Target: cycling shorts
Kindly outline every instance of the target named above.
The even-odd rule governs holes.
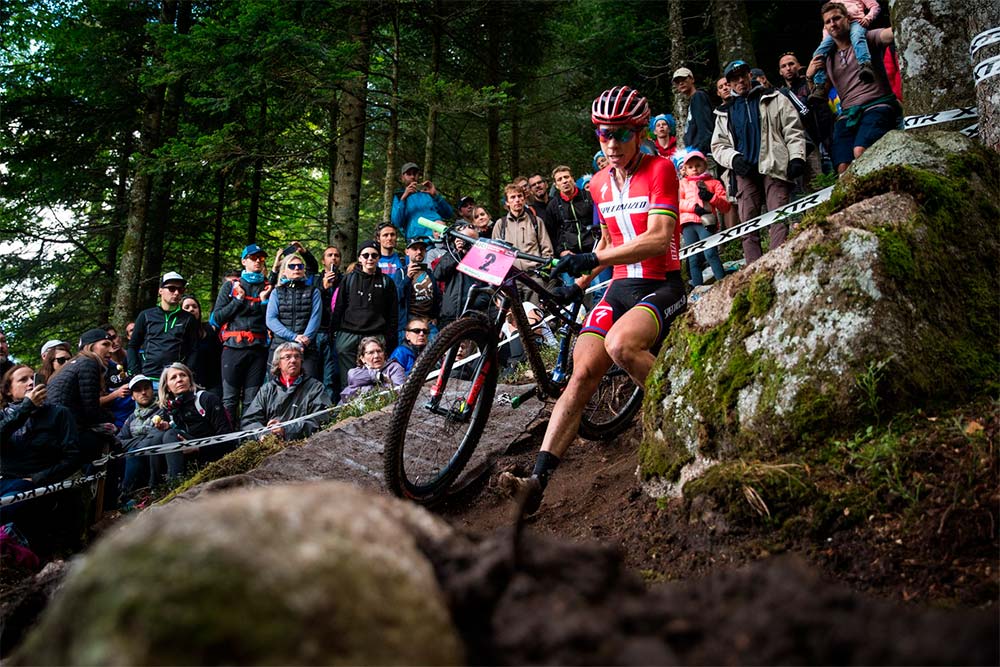
[[[658,347],[666,335],[673,320],[686,310],[686,294],[680,272],[669,272],[664,280],[635,278],[615,279],[608,288],[603,298],[589,313],[580,334],[593,334],[604,338],[615,322],[631,309],[640,308],[649,313],[657,323],[658,331],[654,347]]]

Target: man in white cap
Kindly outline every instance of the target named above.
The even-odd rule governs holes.
[[[195,368],[196,356],[200,333],[198,320],[180,307],[186,281],[179,273],[170,271],[162,277],[159,291],[160,305],[142,311],[136,319],[133,333],[128,342],[128,368],[131,375],[143,374],[157,379],[165,366],[175,362],[182,362],[190,368]]]
[[[673,74],[672,79],[676,92],[689,98],[688,114],[686,120],[684,142],[687,148],[701,151],[708,160],[711,156],[711,140],[715,124],[711,99],[706,91],[697,89],[693,73],[688,67],[680,67]],[[709,160],[710,168],[715,164]]]

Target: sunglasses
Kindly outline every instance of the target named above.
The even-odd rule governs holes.
[[[430,329],[424,328],[412,328],[405,330],[411,333],[425,335],[429,334]]]
[[[306,266],[302,263],[291,263],[287,265],[287,269],[288,268],[292,270],[303,270]]]
[[[54,358],[53,359],[53,363],[56,364],[63,364],[69,361],[71,357],[56,357]]]
[[[358,256],[362,259],[374,259],[378,257],[378,254],[374,253],[363,253]]]
[[[630,141],[635,134],[635,128],[621,127],[612,129],[599,128],[595,129],[595,133],[599,141],[604,142],[608,142],[614,139],[621,143]]]
[[[170,285],[169,285],[162,288],[172,293],[181,292],[184,288],[182,286]]]

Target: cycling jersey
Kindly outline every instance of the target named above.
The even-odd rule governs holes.
[[[647,231],[649,214],[666,214],[674,218],[675,222],[672,239],[662,253],[632,264],[614,265],[613,279],[629,278],[664,279],[669,271],[679,271],[680,226],[678,222],[678,183],[674,168],[669,160],[640,154],[638,168],[628,177],[620,191],[609,169],[603,169],[592,177],[589,187],[601,225],[607,228],[612,247],[618,247]]]

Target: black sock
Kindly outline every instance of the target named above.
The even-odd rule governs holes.
[[[545,488],[552,472],[559,466],[560,458],[546,451],[540,451],[537,456],[532,475],[538,478],[543,489]]]

